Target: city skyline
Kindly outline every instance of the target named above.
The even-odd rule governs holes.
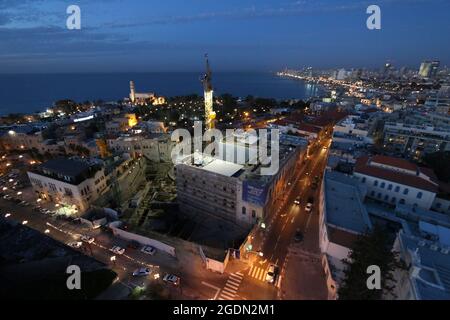
[[[2,73],[127,72],[196,72],[202,70],[201,57],[207,52],[213,57],[216,71],[276,71],[282,68],[309,66],[320,68],[342,67],[347,68],[378,68],[388,61],[399,67],[404,66],[417,69],[423,60],[440,60],[442,66],[449,65],[450,45],[441,40],[450,28],[444,17],[450,6],[448,2],[439,0],[427,1],[414,0],[380,1],[376,3],[381,9],[381,30],[368,30],[366,26],[368,1],[287,1],[280,3],[276,1],[245,1],[221,3],[201,3],[197,1],[173,1],[148,4],[143,1],[134,1],[124,6],[120,1],[98,2],[79,1],[75,4],[81,8],[81,30],[67,30],[66,25],[68,4],[63,1],[4,1],[0,6],[0,39],[4,46],[0,52]]]

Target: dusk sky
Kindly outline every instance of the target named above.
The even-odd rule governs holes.
[[[427,59],[439,59],[443,65],[450,64],[450,0],[373,0],[369,1],[349,0],[229,0],[217,1],[195,0],[95,0],[70,1],[52,0],[0,0],[0,73],[109,72],[195,71],[203,69],[203,54],[208,52],[216,71],[271,71],[286,67],[296,68],[304,66],[323,67],[380,67],[387,59],[397,66],[418,67],[421,61]],[[366,7],[374,3],[381,7],[382,30],[371,30],[366,29]],[[71,3],[81,7],[81,30],[67,30],[66,25],[66,9]]]

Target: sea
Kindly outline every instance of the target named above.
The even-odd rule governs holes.
[[[62,99],[71,99],[77,102],[100,100],[107,101],[116,101],[129,96],[129,81],[134,80],[136,92],[151,92],[165,97],[195,94],[202,95],[202,86],[200,79],[201,73],[103,73],[101,74],[0,74],[0,115],[6,115],[12,113],[32,113],[42,111],[52,106],[55,101]],[[322,89],[317,85],[306,83],[301,80],[282,78],[273,73],[214,73],[212,79],[215,95],[227,93],[243,98],[249,95],[257,97],[281,99],[306,99],[310,97],[320,95]]]

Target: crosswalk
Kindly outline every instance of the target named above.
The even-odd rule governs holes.
[[[230,274],[230,276],[227,281],[219,296],[218,300],[232,300],[235,298],[237,291],[244,276],[242,273],[238,272],[236,273]]]
[[[248,275],[258,280],[263,281],[265,280],[266,273],[266,269],[264,268],[259,267],[255,265],[254,265],[249,269],[248,274]]]

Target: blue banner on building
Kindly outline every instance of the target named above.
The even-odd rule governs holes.
[[[256,182],[248,181],[244,181],[243,184],[243,200],[250,203],[260,206],[264,206],[266,202],[267,192],[267,186],[261,186],[260,183]]]

